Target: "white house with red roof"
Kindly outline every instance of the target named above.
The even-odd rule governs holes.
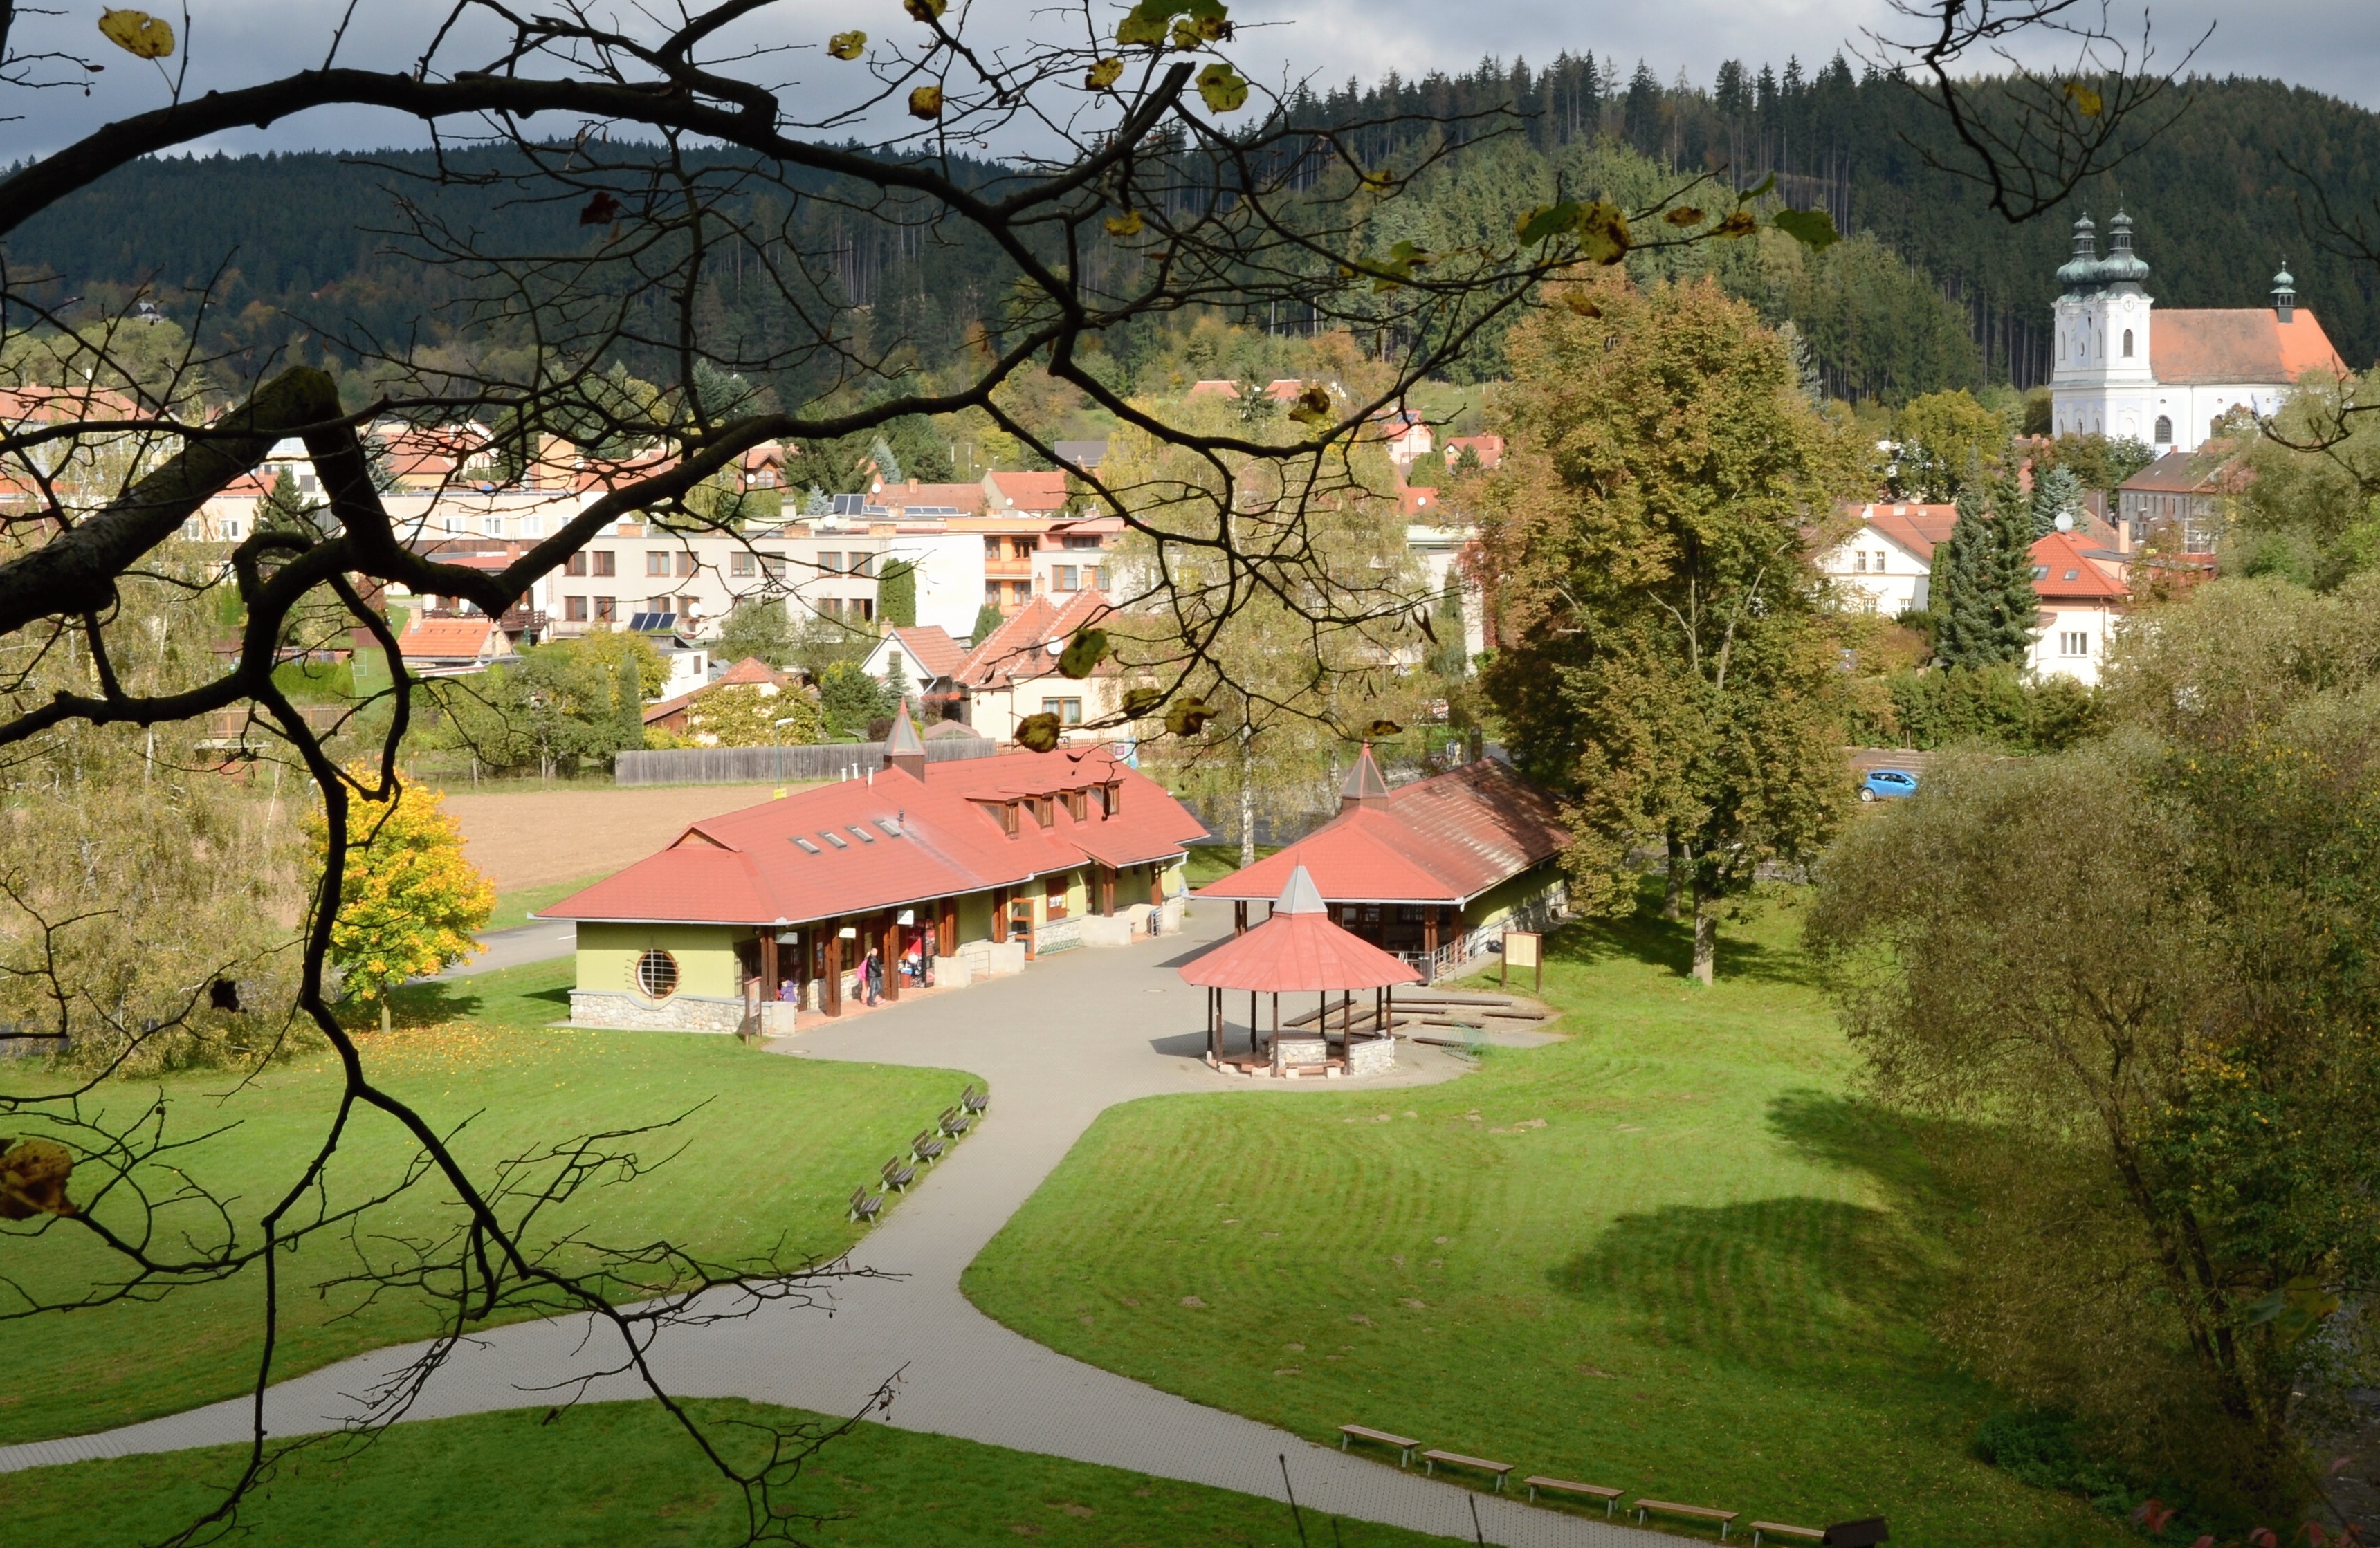
[[[2131,220],[2120,211],[2109,221],[2109,253],[2097,255],[2095,226],[2087,215],[2075,222],[2073,255],[2057,272],[2062,291],[2054,305],[2055,339],[2052,380],[2052,434],[2094,433],[2144,441],[2157,454],[2194,450],[2214,433],[2218,421],[2237,408],[2268,417],[2307,373],[2345,374],[2343,362],[2312,311],[2297,305],[2293,279],[2285,269],[2273,277],[2269,307],[2248,308],[2158,308],[2143,288],[2150,268],[2132,248]]]
[[[2078,533],[2053,532],[2035,541],[2031,550],[2034,591],[2041,601],[2026,666],[2036,677],[2065,676],[2090,685],[2098,683],[2107,647],[2127,611],[2130,597],[2127,560]]]
[[[861,662],[861,670],[918,703],[927,720],[954,718],[960,713],[963,697],[955,677],[968,652],[940,625],[923,624],[892,628]]]
[[[1247,904],[1278,899],[1295,869],[1305,868],[1339,925],[1414,964],[1433,981],[1488,949],[1505,929],[1542,929],[1567,910],[1567,886],[1559,858],[1568,838],[1556,798],[1499,762],[1487,758],[1393,789],[1387,784],[1366,745],[1344,784],[1340,816],[1305,838],[1197,890],[1197,898],[1233,901],[1245,923]]]
[[[1064,738],[1079,735],[1063,729],[1096,721],[1114,713],[1120,706],[1120,676],[1112,660],[1103,662],[1086,679],[1068,678],[1059,670],[1059,658],[1068,641],[1082,628],[1097,623],[1114,610],[1102,592],[1086,589],[1062,598],[1037,595],[970,651],[953,675],[955,685],[965,696],[965,720],[978,732],[998,741],[1013,741],[1018,722],[1033,714],[1056,714]]]
[[[484,615],[430,617],[418,612],[407,618],[407,626],[396,640],[408,672],[420,677],[453,676],[481,671],[507,651],[507,641],[493,621]]]
[[[790,1030],[794,1004],[839,1016],[867,950],[893,964],[916,953],[945,986],[1077,946],[1121,945],[1179,927],[1186,842],[1206,834],[1203,825],[1160,786],[1099,747],[931,762],[907,717],[898,720],[881,769],[692,824],[669,847],[540,913],[577,925],[574,1024],[695,1031]],[[886,971],[886,994],[898,997],[902,974]]]
[[[1852,611],[1893,616],[1925,609],[1930,600],[1930,576],[1935,548],[1948,540],[1956,520],[1956,506],[1945,503],[1869,503],[1858,507],[1859,525],[1847,538],[1817,557],[1817,569],[1833,583],[1843,604]]]

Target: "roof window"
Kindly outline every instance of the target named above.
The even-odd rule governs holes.
[[[849,830],[864,843],[871,844],[876,841],[874,836],[868,833],[864,828],[855,825]]]
[[[876,826],[888,837],[898,838],[904,836],[902,827],[893,819],[880,816],[874,820]]]
[[[2079,569],[2069,568],[2064,573],[2063,579],[2067,582],[2076,581],[2079,577]]]
[[[847,841],[832,830],[820,830],[820,836],[837,848],[847,850],[850,846]]]
[[[2036,583],[2046,579],[2048,571],[2046,566],[2034,566],[2033,572],[2033,578]]]
[[[791,841],[805,853],[814,856],[823,853],[818,845],[806,838],[795,836]]]

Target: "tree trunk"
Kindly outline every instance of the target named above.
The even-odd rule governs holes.
[[[1716,893],[1706,893],[1697,876],[1693,897],[1693,946],[1692,976],[1706,987],[1714,984],[1720,900]]]
[[[1255,864],[1253,728],[1245,721],[1240,734],[1241,751],[1239,774],[1240,866],[1246,867]]]
[[[379,1009],[380,1029],[383,1036],[391,1031],[391,1020],[390,1000],[388,996],[384,991],[381,998]]]
[[[1667,838],[1667,871],[1664,897],[1659,916],[1673,923],[1681,918],[1686,875],[1691,865],[1691,853],[1675,831],[1671,829]]]

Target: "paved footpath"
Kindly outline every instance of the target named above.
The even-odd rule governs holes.
[[[1474,1502],[1485,1540],[1519,1548],[1640,1548],[1675,1539],[1461,1489],[1149,1387],[1056,1353],[991,1321],[959,1293],[959,1276],[1109,1105],[1154,1094],[1236,1089],[1248,1100],[1302,1100],[1314,1094],[1436,1082],[1460,1072],[1451,1058],[1406,1045],[1397,1076],[1355,1086],[1334,1082],[1257,1083],[1215,1074],[1200,1061],[1204,997],[1172,972],[1225,922],[1193,920],[1191,935],[1131,948],[1072,952],[1037,963],[1023,974],[880,1010],[778,1042],[779,1054],[946,1068],[984,1078],[993,1099],[983,1123],[888,1213],[853,1254],[855,1263],[903,1276],[839,1287],[832,1313],[777,1305],[748,1318],[664,1333],[651,1356],[667,1388],[686,1397],[739,1397],[830,1413],[855,1413],[897,1371],[897,1393],[886,1423],[1281,1499],[1283,1455],[1301,1506],[1471,1540]],[[554,1387],[606,1361],[586,1343],[582,1318],[497,1328],[456,1351],[407,1415],[416,1420],[550,1403]],[[245,1440],[251,1406],[236,1400],[99,1434],[0,1448],[0,1470]],[[419,1349],[381,1350],[273,1386],[265,1404],[270,1432],[292,1435],[334,1428],[359,1410],[357,1398]],[[593,1400],[646,1397],[635,1383],[606,1377],[587,1392]],[[1394,1429],[1399,1416],[1384,1412],[1346,1416]],[[1462,1450],[1462,1436],[1427,1438]],[[1523,1473],[1547,1464],[1517,1457]]]

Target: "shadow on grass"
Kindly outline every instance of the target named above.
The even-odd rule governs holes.
[[[1862,1172],[1876,1181],[1895,1207],[1928,1234],[1939,1234],[1952,1215],[1973,1203],[1941,1159],[1986,1155],[2018,1143],[2008,1133],[1986,1125],[1931,1118],[1897,1110],[1858,1096],[1803,1090],[1782,1093],[1770,1102],[1767,1121],[1771,1133],[1813,1161],[1837,1169]]]
[[[1773,1373],[1821,1371],[1896,1383],[1935,1363],[1924,1328],[1927,1266],[1904,1222],[1888,1212],[1837,1201],[1786,1196],[1717,1207],[1677,1206],[1619,1218],[1592,1246],[1548,1272],[1555,1291],[1604,1308],[1641,1341]]]
[[[392,1027],[399,1029],[435,1026],[460,1021],[490,1020],[492,1011],[501,1011],[504,1022],[535,1024],[568,1017],[570,1007],[568,986],[492,995],[463,981],[430,981],[404,986],[392,993],[390,1005]],[[377,1009],[358,1006],[342,1009],[352,1013],[353,1024],[365,1031],[378,1028]]]
[[[1615,960],[1632,960],[1687,979],[1692,973],[1692,930],[1690,921],[1661,918],[1662,887],[1659,878],[1640,879],[1635,912],[1623,916],[1582,921],[1561,927],[1548,943],[1548,961],[1589,966]],[[1722,920],[1715,968],[1718,981],[1822,986],[1814,965],[1797,946],[1777,946],[1745,938],[1745,930],[1761,917],[1785,906],[1774,898],[1756,894],[1742,905],[1751,918]]]

